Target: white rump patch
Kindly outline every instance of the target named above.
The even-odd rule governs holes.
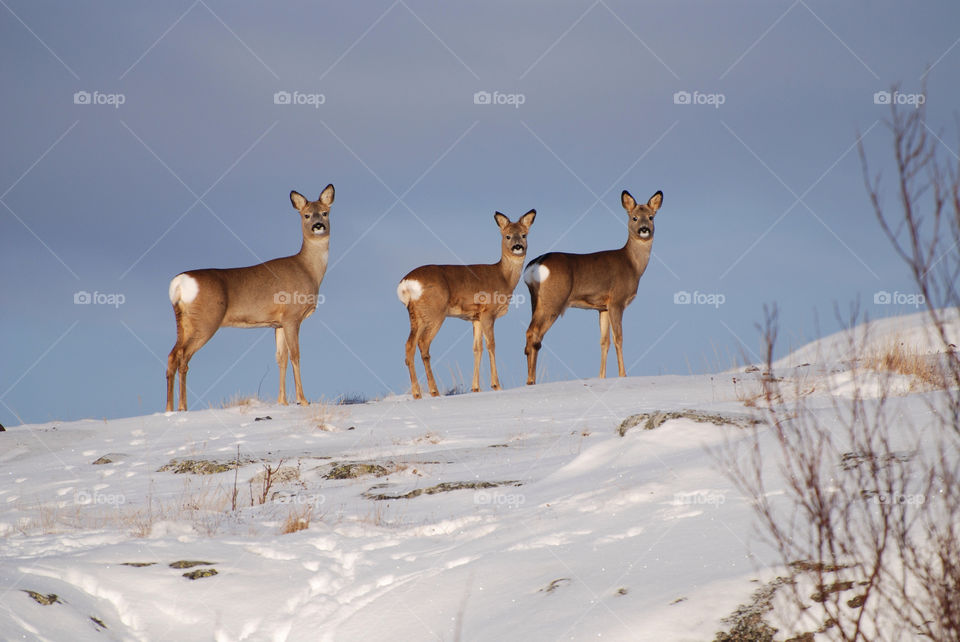
[[[404,279],[399,284],[397,288],[397,293],[398,297],[403,304],[407,305],[412,301],[416,301],[421,297],[423,290],[421,283],[414,279]]]
[[[179,302],[190,303],[195,299],[199,291],[198,281],[186,273],[182,273],[173,278],[169,287],[169,296],[171,303],[175,305]]]
[[[528,285],[532,285],[535,283],[542,283],[548,278],[550,271],[546,266],[541,263],[540,264],[530,265],[526,270],[524,276],[524,280]]]

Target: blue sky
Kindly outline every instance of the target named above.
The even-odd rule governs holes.
[[[422,263],[495,262],[500,242],[493,211],[516,217],[534,207],[539,213],[529,236],[529,257],[553,250],[585,252],[622,246],[627,232],[618,194],[625,188],[641,200],[662,189],[653,259],[624,318],[626,363],[630,375],[718,371],[760,347],[756,325],[765,303],[780,304],[784,350],[835,329],[832,310],[859,300],[872,318],[913,312],[912,306],[873,304],[876,292],[912,292],[909,277],[885,241],[870,211],[855,146],[860,135],[877,170],[889,169],[888,109],[874,95],[900,82],[907,101],[925,84],[928,121],[951,155],[957,148],[953,117],[960,100],[960,4],[925,2],[923,11],[897,2],[491,2],[466,5],[405,0],[366,3],[260,2],[76,3],[6,0],[0,8],[0,81],[5,89],[0,118],[0,424],[148,414],[163,410],[165,361],[176,334],[166,286],[183,269],[247,265],[299,250],[299,223],[286,195],[293,188],[314,199],[328,182],[335,184],[330,265],[321,289],[325,301],[300,331],[305,392],[313,400],[358,392],[373,397],[410,388],[402,353],[409,322],[394,290],[402,275]],[[190,407],[201,408],[237,395],[277,396],[272,330],[223,329],[192,359]],[[596,313],[573,309],[548,332],[540,358],[545,381],[597,376],[599,336]],[[469,377],[472,364],[470,324],[449,318],[433,345],[434,369],[444,388]],[[507,388],[525,383],[523,336],[530,314],[528,302],[497,321],[498,374]],[[476,104],[475,93],[488,92],[504,104]],[[74,304],[78,292],[96,293],[94,304]],[[275,93],[288,91],[298,104],[276,104]],[[673,302],[681,292],[701,295],[688,305]]]

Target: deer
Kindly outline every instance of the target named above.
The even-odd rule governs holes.
[[[300,367],[299,330],[302,322],[316,310],[319,288],[327,269],[330,232],[329,214],[334,198],[334,187],[331,183],[321,193],[317,201],[311,201],[296,191],[290,191],[290,201],[300,215],[303,241],[300,251],[294,255],[270,260],[253,266],[224,269],[198,269],[177,274],[169,284],[169,297],[175,313],[177,334],[176,343],[169,354],[166,374],[167,390],[166,412],[173,411],[175,375],[179,373],[179,411],[187,411],[186,378],[190,359],[222,327],[275,328],[276,356],[280,376],[278,402],[287,406],[286,375],[288,358],[292,364],[297,404],[309,404],[303,392]]]
[[[506,314],[512,301],[513,292],[519,282],[527,249],[527,234],[536,217],[536,211],[532,209],[513,222],[501,212],[495,212],[494,217],[501,234],[501,258],[496,264],[470,265],[425,265],[412,270],[398,284],[397,295],[409,312],[410,333],[405,345],[405,362],[409,370],[412,396],[417,400],[422,397],[414,362],[416,349],[419,348],[431,396],[436,398],[439,394],[430,363],[430,346],[446,317],[456,317],[473,323],[473,345],[474,361],[471,391],[479,392],[479,372],[485,338],[490,364],[492,390],[501,390],[496,365],[494,327],[495,320]]]
[[[529,289],[532,306],[532,317],[526,333],[525,353],[528,367],[527,385],[535,385],[537,359],[544,335],[556,320],[569,307],[597,310],[599,314],[601,355],[600,378],[605,378],[611,331],[617,355],[619,377],[626,377],[622,348],[623,333],[622,316],[625,309],[635,298],[640,280],[649,262],[654,234],[654,217],[662,204],[663,194],[659,190],[644,204],[638,204],[627,190],[621,193],[621,203],[628,216],[628,238],[623,248],[586,254],[551,252],[531,260],[524,272],[524,280]]]

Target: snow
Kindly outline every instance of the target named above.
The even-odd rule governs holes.
[[[263,404],[109,420],[15,426],[0,434],[0,610],[0,639],[175,640],[508,640],[705,640],[725,627],[720,621],[776,573],[773,554],[760,541],[750,506],[722,472],[714,451],[748,436],[744,429],[676,418],[649,432],[639,426],[618,437],[617,426],[629,415],[657,410],[693,409],[742,415],[746,410],[732,376],[722,374],[573,381],[415,401],[405,394],[357,405],[290,407]],[[232,461],[240,448],[241,469],[207,475],[158,471],[173,459]],[[299,474],[273,486],[268,502],[250,504],[264,469],[263,462],[293,467]],[[367,463],[383,466],[389,474],[337,480],[324,478],[334,464]],[[191,581],[169,563],[181,560],[208,561],[218,574]],[[373,495],[397,496],[453,482],[488,482],[494,485],[384,500]],[[311,511],[309,528],[283,535],[280,528],[291,514]],[[905,412],[921,417],[928,407],[918,394],[901,399]],[[35,603],[25,590],[57,595],[61,603],[45,606]],[[799,363],[824,346],[808,346],[789,358]],[[236,474],[239,509],[230,509]],[[108,453],[111,463],[92,464]]]

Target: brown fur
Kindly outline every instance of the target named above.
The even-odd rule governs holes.
[[[166,411],[173,411],[175,374],[179,372],[180,384],[179,410],[186,410],[186,376],[190,359],[221,327],[275,327],[277,352],[276,357],[280,372],[279,403],[287,404],[285,386],[287,359],[291,362],[294,375],[297,403],[308,404],[303,393],[300,372],[299,329],[302,321],[316,309],[318,289],[326,270],[329,247],[329,211],[334,198],[334,187],[328,184],[317,201],[311,202],[295,191],[290,193],[291,202],[301,215],[303,242],[300,252],[295,255],[271,260],[254,266],[226,269],[199,269],[183,273],[195,279],[199,287],[197,296],[189,303],[179,299],[173,304],[177,327],[177,340],[168,357]],[[318,225],[323,226],[317,234],[313,228]]]
[[[537,357],[545,334],[559,316],[569,307],[598,310],[601,335],[601,379],[606,375],[606,360],[612,332],[617,355],[619,376],[626,376],[622,353],[622,317],[624,309],[635,298],[639,283],[648,263],[652,246],[654,226],[653,220],[662,203],[662,192],[655,193],[646,204],[639,204],[625,190],[620,198],[629,218],[627,242],[622,248],[588,254],[549,253],[532,260],[526,270],[536,270],[540,264],[549,270],[549,276],[541,284],[532,278],[526,277],[533,309],[531,321],[527,331],[525,352],[528,363],[528,385],[535,384]],[[645,238],[640,232],[646,228],[650,234]]]
[[[500,390],[495,359],[494,322],[508,311],[512,295],[520,277],[527,246],[526,235],[535,218],[536,210],[531,210],[514,223],[498,212],[494,215],[502,236],[500,262],[490,265],[428,265],[417,268],[406,275],[403,280],[416,280],[422,287],[422,294],[415,300],[406,300],[398,288],[398,294],[408,307],[411,330],[405,348],[405,361],[409,369],[413,397],[422,397],[413,360],[418,346],[426,373],[430,394],[435,397],[439,394],[430,364],[429,348],[446,317],[452,316],[473,322],[474,363],[471,391],[479,391],[479,369],[485,337],[491,368],[491,389]],[[514,253],[515,246],[520,253]]]

